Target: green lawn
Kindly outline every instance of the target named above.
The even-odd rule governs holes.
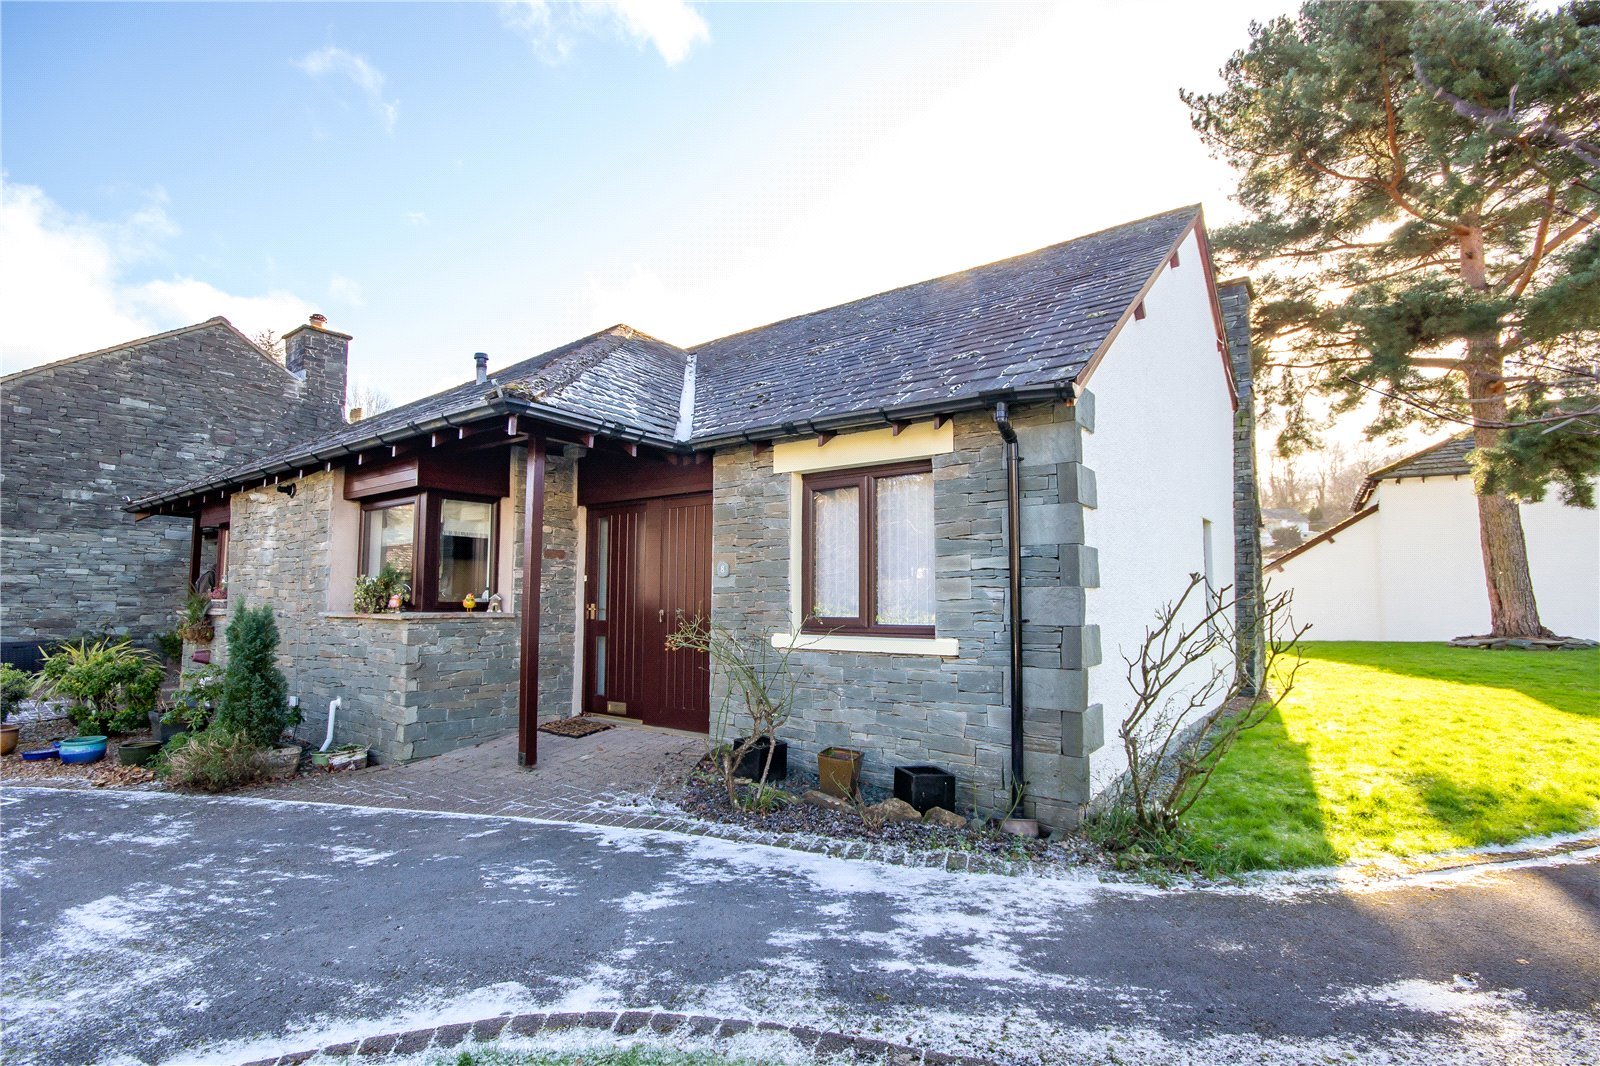
[[[1323,865],[1384,855],[1402,856],[1481,845],[1509,843],[1530,836],[1583,830],[1600,824],[1600,651],[1550,653],[1456,649],[1434,644],[1328,642],[1307,644],[1296,685],[1276,714],[1240,739],[1191,813],[1191,826],[1201,847],[1224,849],[1221,868],[1246,869]]]

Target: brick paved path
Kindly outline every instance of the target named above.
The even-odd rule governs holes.
[[[481,745],[411,763],[336,773],[312,772],[287,781],[246,790],[243,795],[360,806],[560,819],[588,819],[590,805],[622,796],[652,794],[663,781],[679,781],[706,750],[705,737],[622,726],[586,737],[573,739],[541,732],[538,739],[538,765],[531,770],[517,766],[516,735],[508,735]]]

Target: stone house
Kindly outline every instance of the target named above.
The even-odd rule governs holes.
[[[331,700],[341,700],[336,739],[368,744],[381,760],[414,759],[517,730],[521,763],[536,763],[538,721],[582,712],[719,735],[739,724],[723,716],[726,685],[698,654],[664,647],[678,619],[701,617],[788,658],[798,686],[795,712],[783,730],[793,760],[833,745],[862,749],[867,780],[887,785],[895,765],[933,762],[956,773],[961,806],[1005,810],[1013,783],[1022,782],[1027,810],[1052,825],[1072,823],[1092,796],[1125,768],[1115,730],[1126,709],[1120,654],[1195,571],[1221,586],[1235,582],[1235,447],[1237,398],[1226,329],[1199,208],[1191,206],[1009,259],[683,349],[619,325],[491,374],[481,354],[474,379],[447,391],[135,502],[141,514],[188,515],[226,506],[231,524],[230,601],[271,602],[281,619],[283,665],[305,714],[304,735],[321,739]],[[388,562],[406,574],[403,611],[356,614],[353,586]]]
[[[277,363],[223,317],[21,371],[0,379],[0,590],[0,627],[10,658],[30,659],[38,645],[85,633],[131,635],[143,643],[174,626],[174,612],[202,568],[213,574],[226,523],[210,513],[136,520],[123,504],[176,483],[223,470],[343,426],[349,336],[326,329],[315,317],[285,337],[287,365]]]

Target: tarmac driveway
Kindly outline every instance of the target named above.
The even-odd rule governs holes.
[[[153,794],[8,788],[4,794],[3,1055],[6,1062],[243,1061],[369,1034],[525,1011],[648,1008],[805,1025],[1009,1063],[1323,1061],[1594,1063],[1600,1054],[1600,856],[1364,892],[1251,891],[1167,892],[1062,879],[1015,878],[902,868],[666,833],[490,817]]]

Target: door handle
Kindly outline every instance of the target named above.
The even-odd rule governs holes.
[[[665,613],[664,609],[658,609],[658,623],[664,623],[665,617]]]
[[[589,620],[595,620],[597,616],[597,604],[592,602],[586,606],[586,615]]]

